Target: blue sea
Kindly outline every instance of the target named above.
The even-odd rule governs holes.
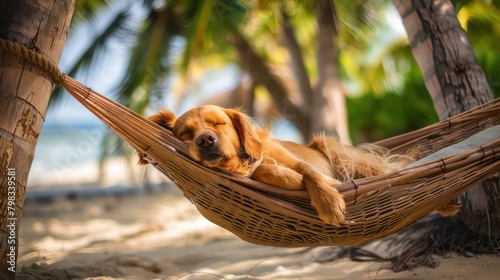
[[[140,192],[142,187],[140,182],[136,180],[130,180],[138,170],[142,172],[145,168],[134,165],[130,167],[125,159],[116,159],[106,167],[105,172],[101,174],[100,158],[102,141],[108,130],[106,126],[98,121],[78,122],[49,122],[45,124],[39,137],[29,177],[27,199],[39,197],[52,197],[63,196],[69,193],[81,196],[108,194],[110,192]],[[287,121],[277,121],[272,128],[274,137],[286,140],[296,141],[302,141],[293,126]],[[155,182],[168,181],[162,174],[151,168]],[[107,175],[103,180],[103,174]]]
[[[31,169],[28,183],[28,187],[38,188],[41,187],[70,185],[78,183],[84,183],[97,182],[99,178],[95,178],[96,171],[99,166],[98,164],[101,142],[105,134],[106,128],[103,124],[92,124],[74,124],[70,125],[58,124],[45,124],[39,137]]]

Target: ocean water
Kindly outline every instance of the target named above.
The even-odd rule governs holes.
[[[59,124],[46,124],[43,128],[38,140],[34,158],[30,172],[28,183],[29,188],[38,188],[52,186],[65,186],[77,184],[85,184],[99,181],[99,159],[101,142],[105,134],[106,129],[105,125],[95,124],[63,125]]]
[[[63,191],[94,192],[99,189],[121,189],[140,188],[145,181],[154,184],[166,182],[168,179],[151,167],[145,168],[135,164],[136,159],[116,158],[107,160],[102,171],[99,163],[102,141],[108,130],[104,124],[97,122],[79,123],[75,124],[65,123],[50,123],[45,124],[39,137],[28,181],[28,194],[44,192]],[[301,139],[294,127],[287,121],[277,121],[272,128],[274,137],[285,140],[301,142]],[[147,173],[147,179],[143,175]]]
[[[105,161],[102,169],[100,163],[101,143],[108,130],[104,124],[95,123],[63,125],[65,124],[46,124],[40,134],[30,172],[27,189],[26,201],[51,202],[59,199],[72,198],[91,198],[105,196],[115,196],[134,195],[168,190],[174,186],[168,178],[151,166],[140,166],[136,164],[137,158],[112,158]]]

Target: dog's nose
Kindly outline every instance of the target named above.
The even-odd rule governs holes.
[[[206,132],[202,134],[201,134],[197,137],[196,142],[199,147],[207,148],[212,147],[214,146],[218,139],[216,135],[214,133],[210,132]]]

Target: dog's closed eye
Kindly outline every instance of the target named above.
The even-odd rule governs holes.
[[[193,134],[192,130],[187,130],[180,132],[180,133],[178,137],[181,141],[187,141],[192,139],[193,138]]]

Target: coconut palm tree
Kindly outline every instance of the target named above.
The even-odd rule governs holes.
[[[44,121],[50,95],[54,82],[52,78],[43,70],[20,57],[4,50],[0,52],[0,109],[2,113],[0,120],[0,190],[2,199],[0,205],[0,229],[2,233],[0,243],[0,279],[15,279],[16,261],[18,259],[19,231],[28,176],[34,154],[36,144]],[[43,55],[56,63],[59,61],[67,36],[75,2],[74,0],[59,1],[4,1],[0,10],[0,38],[12,41],[25,46]]]
[[[446,0],[432,1],[419,0],[413,1],[393,0],[403,20],[413,52],[414,56],[422,71],[427,89],[432,97],[436,111],[442,120],[459,113],[485,103],[493,99],[493,94],[483,71],[477,62],[466,33],[461,27],[450,1]],[[500,176],[494,176],[465,194],[461,197],[463,206],[460,212],[462,218],[472,230],[483,234],[494,235],[500,235],[500,180]]]

